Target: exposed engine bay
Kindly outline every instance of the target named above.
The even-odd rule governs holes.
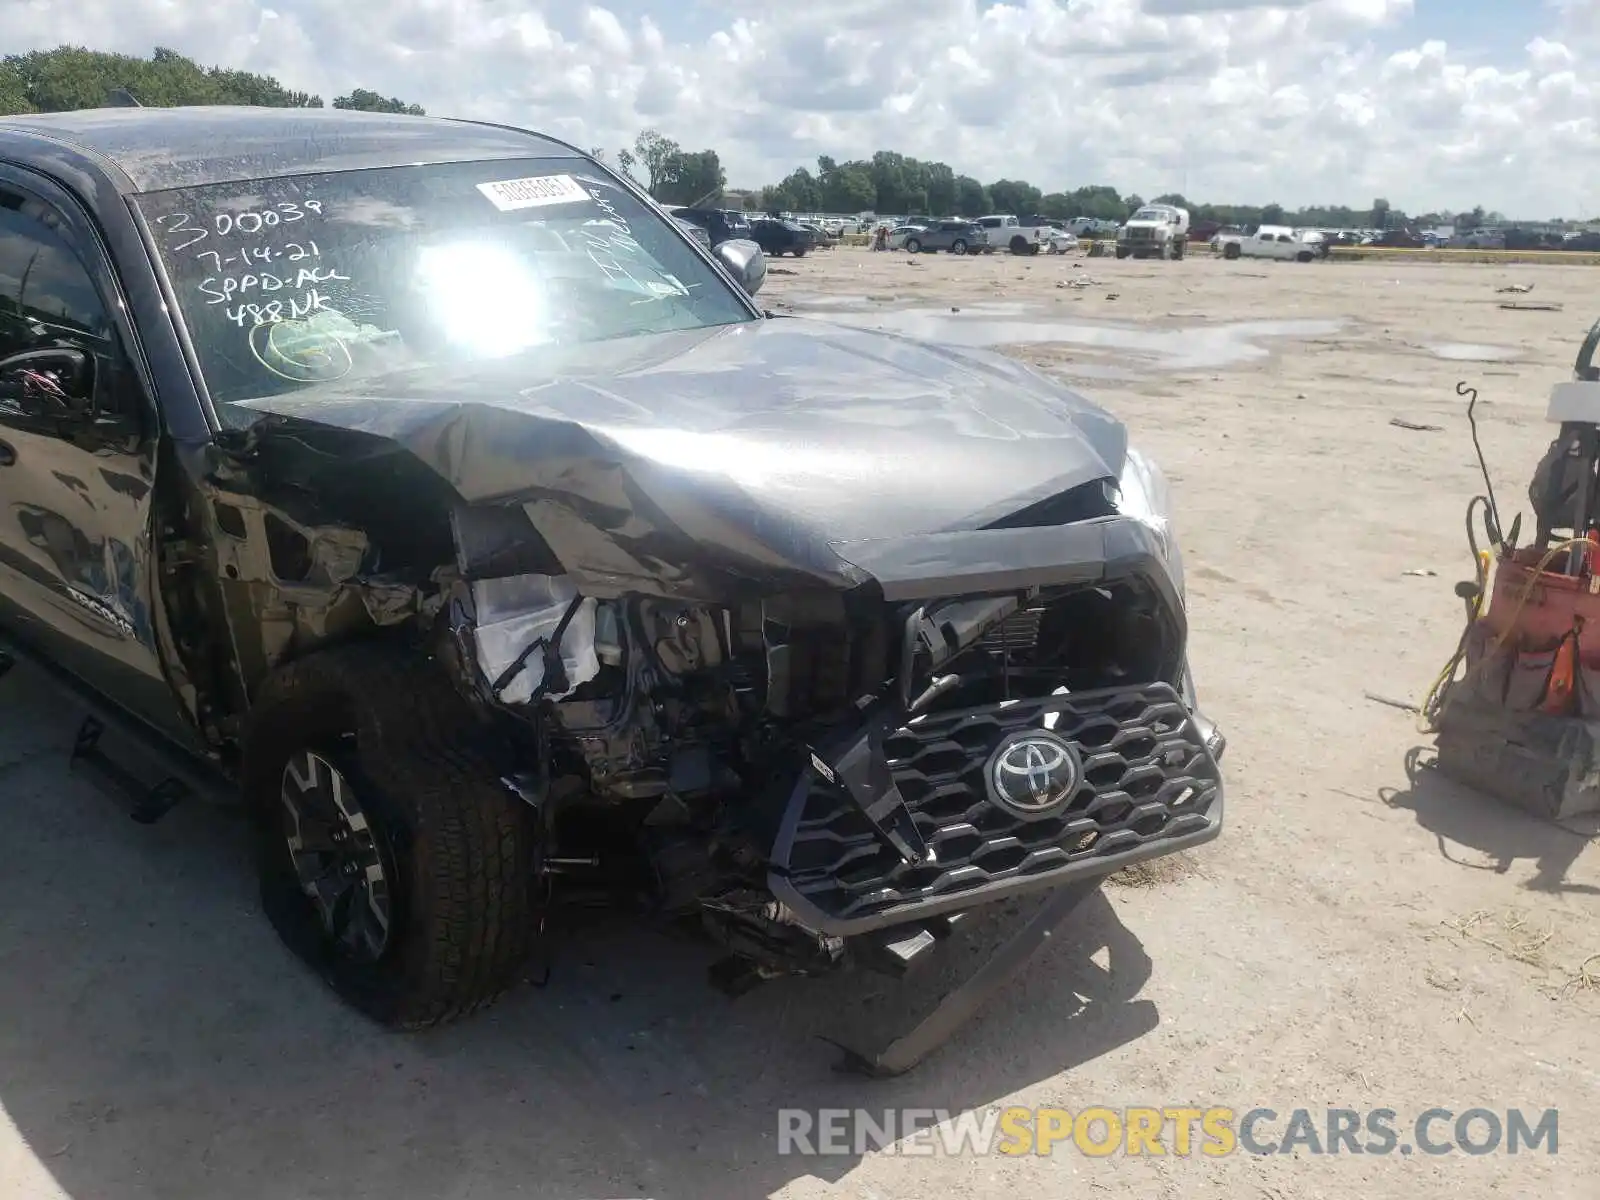
[[[1135,584],[1066,587],[893,605],[872,594],[822,591],[713,607],[632,594],[604,600],[582,595],[569,576],[523,575],[454,582],[438,620],[444,661],[484,707],[525,728],[519,744],[535,748],[520,786],[547,821],[551,865],[560,874],[643,886],[653,907],[672,915],[696,915],[721,941],[768,972],[815,969],[838,960],[844,944],[825,911],[800,912],[775,900],[769,882],[773,847],[796,803],[795,778],[846,769],[855,730],[869,729],[876,746],[904,721],[1175,677],[1181,632]],[[856,798],[874,848],[888,851],[883,867],[938,862],[939,854],[887,779]]]

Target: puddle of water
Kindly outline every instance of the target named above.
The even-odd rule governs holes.
[[[1345,323],[1331,320],[1263,321],[1157,330],[1135,325],[1060,319],[1040,319],[1037,307],[1018,304],[980,304],[951,309],[918,308],[867,312],[853,311],[854,305],[810,311],[838,324],[897,333],[944,345],[986,349],[1002,345],[1063,344],[1118,351],[1144,358],[1170,369],[1204,369],[1224,367],[1267,358],[1270,351],[1254,343],[1259,338],[1324,336],[1339,332]],[[1087,377],[1120,377],[1099,375],[1097,367],[1081,371]],[[1063,365],[1063,369],[1077,369],[1077,364]]]
[[[829,313],[837,311],[851,311],[870,308],[883,303],[893,303],[896,297],[888,295],[852,295],[791,292],[786,292],[782,298],[784,306],[810,313]]]
[[[1111,380],[1126,381],[1139,379],[1138,372],[1125,368],[1092,364],[1044,362],[1034,364],[1048,374],[1067,380],[1094,380],[1098,381]]]
[[[1520,352],[1516,349],[1485,344],[1463,343],[1446,343],[1432,346],[1431,350],[1439,358],[1453,361],[1498,362],[1514,360],[1520,357]]]

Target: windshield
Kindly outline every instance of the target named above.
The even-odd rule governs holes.
[[[1149,208],[1144,208],[1137,211],[1132,219],[1142,221],[1167,221],[1170,215],[1168,212],[1159,209]]]
[[[529,352],[549,346],[755,320],[741,298],[668,222],[583,159],[561,158],[386,168],[203,186],[142,195],[135,200],[152,226],[211,397],[218,406],[363,374],[441,362],[465,362]]]

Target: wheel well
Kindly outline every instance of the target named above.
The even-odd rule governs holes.
[[[432,573],[457,559],[450,517],[460,500],[445,481],[393,444],[301,426],[254,436],[249,453],[223,465],[212,462],[179,463],[185,486],[168,493],[158,519],[159,603],[170,682],[209,745],[228,756],[237,747],[246,716],[262,683],[280,666],[334,643],[409,632],[433,592]],[[324,469],[328,456],[341,460],[339,472]]]

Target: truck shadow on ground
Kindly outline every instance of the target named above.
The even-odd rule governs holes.
[[[1435,835],[1441,856],[1461,867],[1508,875],[1518,861],[1533,860],[1535,872],[1524,884],[1529,890],[1599,895],[1600,888],[1566,880],[1573,865],[1596,835],[1596,823],[1593,817],[1581,817],[1568,824],[1557,824],[1524,812],[1444,776],[1433,765],[1431,747],[1415,747],[1406,754],[1407,788],[1380,788],[1379,797],[1388,807],[1412,810],[1419,824]],[[1464,861],[1455,847],[1470,847],[1490,861],[1482,862]]]
[[[0,872],[0,1104],[59,1187],[77,1200],[158,1200],[531,1194],[700,1200],[766,1196],[801,1176],[837,1180],[857,1163],[854,1155],[821,1158],[779,1155],[779,1108],[974,1109],[1124,1045],[1158,1026],[1155,1004],[1137,997],[1150,975],[1150,960],[1102,895],[1084,903],[1055,941],[951,1043],[907,1077],[873,1082],[834,1072],[835,1053],[822,1039],[885,1023],[899,1005],[923,1011],[920,988],[867,975],[771,983],[735,1001],[710,989],[703,975],[711,955],[626,922],[605,922],[559,950],[548,985],[522,988],[471,1021],[419,1036],[389,1035],[348,1012],[278,944],[258,910],[242,821],[204,806],[178,810],[156,827],[138,826],[91,784],[65,771],[74,713],[19,678],[0,691],[0,818],[7,831],[7,864]]]

